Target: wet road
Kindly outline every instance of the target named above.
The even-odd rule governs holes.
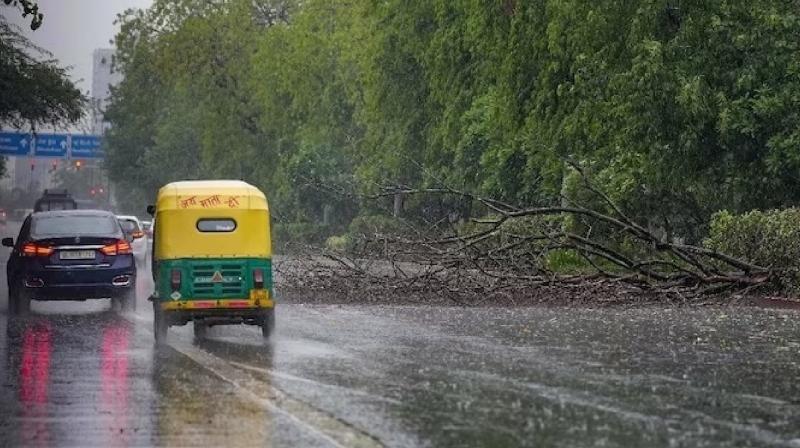
[[[194,341],[190,327],[171,328],[168,346],[156,349],[152,340],[152,315],[143,299],[151,285],[142,280],[138,313],[116,316],[105,302],[34,303],[31,317],[10,320],[5,310],[5,290],[0,295],[0,445],[38,446],[382,446],[800,446],[800,314],[790,311],[743,309],[622,309],[600,310],[379,307],[280,305],[277,313],[278,329],[270,344],[263,342],[256,327],[214,327],[205,341]]]

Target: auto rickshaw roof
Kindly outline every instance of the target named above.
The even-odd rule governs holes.
[[[200,209],[233,208],[255,210],[268,210],[266,198],[263,192],[257,188],[245,182],[237,180],[200,180],[196,181],[180,181],[167,184],[159,190],[157,208],[160,211],[172,209]]]

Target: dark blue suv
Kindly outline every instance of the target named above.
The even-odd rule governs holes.
[[[9,311],[13,315],[29,313],[31,300],[81,300],[99,298],[111,298],[115,308],[132,310],[135,306],[136,269],[130,242],[126,240],[119,223],[113,214],[105,211],[87,210],[65,210],[33,213],[25,219],[17,240],[6,238],[2,240],[2,245],[14,248],[7,264]]]

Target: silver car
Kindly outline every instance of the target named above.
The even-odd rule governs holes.
[[[137,217],[133,216],[116,216],[127,238],[131,243],[134,256],[137,266],[145,266],[148,253],[148,243],[141,223]]]

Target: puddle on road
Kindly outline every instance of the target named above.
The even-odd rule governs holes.
[[[307,308],[286,308],[284,324],[292,322],[287,334],[298,339],[327,339],[329,347],[348,347],[348,361],[323,354],[317,359],[287,350],[277,360],[276,370],[292,376],[281,377],[280,386],[337,414],[348,414],[363,427],[371,425],[383,441],[399,443],[397,426],[434,446],[568,446],[601,444],[607,446],[770,446],[794,446],[800,437],[793,429],[800,427],[800,370],[795,343],[800,337],[800,315],[749,309],[631,309],[588,310],[578,309],[480,309],[412,307],[350,307],[340,312],[337,307],[320,305],[318,313],[307,313]]]
[[[287,354],[294,358],[333,358],[340,359],[351,358],[351,356],[346,350],[338,349],[329,344],[324,344],[313,340],[305,339],[294,339],[290,340],[282,340],[276,347],[277,354]]]
[[[8,320],[2,315],[4,330],[0,342],[4,354],[2,412],[4,416],[0,445],[96,445],[113,446],[126,445],[135,441],[144,442],[137,433],[140,428],[136,425],[137,405],[140,399],[135,380],[144,370],[127,352],[140,350],[134,347],[134,325],[111,313],[102,311],[85,314],[55,314],[56,307],[50,306],[47,314],[33,312],[29,317]]]
[[[115,445],[192,444],[205,440],[217,444],[326,446],[328,431],[338,435],[331,440],[346,446],[348,432],[369,433],[392,446],[568,446],[601,444],[607,446],[800,446],[800,396],[798,356],[800,314],[747,309],[635,310],[474,309],[414,307],[321,307],[309,314],[309,307],[283,306],[275,339],[266,344],[256,329],[245,327],[214,328],[208,341],[194,341],[190,327],[170,329],[170,341],[180,350],[188,350],[195,363],[177,353],[154,351],[150,321],[130,322],[102,309],[108,304],[88,302],[74,314],[72,304],[47,303],[29,318],[10,322],[0,315],[3,377],[0,392],[0,445],[29,444]]]

